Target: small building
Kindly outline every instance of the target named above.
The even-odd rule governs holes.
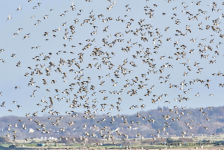
[[[36,145],[41,147],[46,145],[42,143],[39,143]]]
[[[16,145],[10,145],[9,148],[16,148]]]

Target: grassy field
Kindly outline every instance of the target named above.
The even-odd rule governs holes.
[[[46,141],[47,140],[43,140],[37,139],[25,141],[26,140],[17,140],[16,142],[17,148],[13,149],[20,150],[31,149],[35,150],[40,149],[45,149],[45,148],[53,150],[58,150],[67,148],[77,150],[104,150],[111,149],[115,150],[126,149],[127,146],[131,147],[132,150],[153,149],[173,149],[177,150],[178,149],[182,149],[184,150],[195,149],[197,146],[200,150],[200,146],[204,144],[203,149],[210,150],[224,149],[222,145],[220,144],[224,144],[224,135],[220,135],[216,136],[201,136],[197,138],[192,138],[194,142],[189,142],[186,146],[183,142],[182,144],[181,142],[182,146],[177,146],[180,142],[179,143],[175,143],[169,144],[171,146],[160,144],[161,145],[155,144],[153,145],[149,143],[143,142],[150,139],[146,139],[133,142],[134,141],[130,139],[126,141],[126,143],[120,139],[115,140],[116,145],[112,145],[111,141],[103,140],[102,140],[104,144],[109,144],[106,146],[107,145],[98,146],[98,147],[94,144],[88,144],[84,145],[79,143],[66,143],[68,144],[62,143],[56,143],[57,144],[55,147],[55,143],[53,141],[54,140],[49,140],[47,145],[41,147],[37,147],[37,143],[45,143]],[[9,149],[10,144],[0,144],[0,150],[5,150]],[[171,137],[172,139],[177,140],[180,138],[178,137]],[[210,141],[210,143],[205,143],[205,141]],[[121,145],[122,143],[123,147],[117,145]]]

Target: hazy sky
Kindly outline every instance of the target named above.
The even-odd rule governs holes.
[[[0,104],[5,100],[5,107],[0,107],[0,116],[16,115],[23,116],[27,113],[33,113],[38,111],[38,115],[42,115],[41,110],[50,103],[48,98],[57,95],[54,89],[59,89],[58,98],[64,98],[59,102],[54,97],[54,104],[52,109],[56,110],[63,114],[67,111],[73,110],[77,112],[82,112],[87,110],[82,108],[70,108],[71,103],[66,103],[66,99],[70,98],[71,102],[74,98],[73,93],[79,96],[87,94],[85,92],[77,93],[79,86],[75,85],[73,91],[69,91],[70,95],[63,94],[64,89],[70,89],[69,84],[80,82],[74,78],[83,74],[81,81],[88,81],[87,77],[91,77],[88,89],[89,104],[92,106],[94,98],[98,101],[97,106],[99,115],[109,111],[113,114],[132,114],[141,110],[140,105],[144,104],[147,106],[143,110],[153,109],[164,106],[173,107],[174,105],[178,106],[197,107],[220,106],[224,105],[223,95],[224,96],[223,88],[219,87],[219,83],[224,83],[224,76],[213,76],[212,73],[224,72],[223,66],[224,62],[223,53],[223,45],[218,43],[224,41],[220,36],[221,32],[219,33],[212,30],[206,30],[206,25],[218,27],[222,30],[223,26],[222,7],[222,3],[218,1],[217,6],[212,12],[212,1],[203,1],[198,5],[189,1],[184,2],[179,0],[168,2],[164,0],[157,1],[151,0],[147,2],[144,0],[116,0],[116,4],[104,0],[93,0],[93,2],[87,2],[83,0],[74,1],[75,11],[70,10],[73,1],[69,0],[57,1],[50,0],[44,1],[39,1],[32,0],[32,2],[7,0],[2,2],[1,9],[0,48],[5,50],[0,53],[0,58],[6,63],[0,62],[0,92],[2,92],[0,99]],[[90,57],[94,47],[101,47],[101,51],[110,53],[114,52],[116,56],[110,55],[112,58],[107,60],[114,64],[113,70],[109,70],[107,65],[102,64],[102,58],[107,56]],[[146,33],[144,37],[148,37],[148,42],[142,42],[140,32],[137,37],[131,31],[128,35],[124,32],[130,30],[135,31],[140,28],[139,23],[140,19],[145,20],[141,25],[151,24],[152,28],[147,30],[143,27],[142,33]],[[147,63],[143,65],[144,53],[148,47],[151,54],[147,58],[155,60],[150,62],[157,65],[153,71],[157,71],[157,75],[152,72],[148,75],[148,70],[153,70]],[[119,69],[120,78],[114,77],[114,71],[118,70],[118,66],[123,64],[124,59],[127,59],[127,66],[122,66],[132,72],[124,77]],[[128,87],[123,91],[121,95],[114,94],[110,94],[109,91],[121,91],[128,80],[131,85],[135,77],[139,77],[139,81],[133,86]],[[61,57],[65,61],[73,59],[80,64],[81,68],[80,70],[74,64],[70,68],[68,64],[62,66],[58,66]],[[104,38],[110,43],[116,39],[124,39],[124,42],[118,42],[111,48],[103,46],[102,39]],[[194,79],[211,80],[209,90],[204,83],[196,82],[192,85],[188,83]],[[120,107],[122,111],[118,112],[116,108],[109,110],[111,104],[115,105],[119,97],[123,98]],[[25,77],[25,72],[32,73],[37,67],[44,73],[40,76],[34,73],[34,76]],[[63,82],[63,74],[53,71],[60,67],[62,71],[67,73],[67,83]],[[199,49],[204,50],[204,47],[209,45],[213,50],[205,50],[204,55],[208,55],[208,58],[202,58]],[[178,98],[178,94],[189,98],[189,101],[178,102],[173,100]],[[159,73],[159,69],[167,63],[173,65],[173,68],[164,68],[164,73]],[[163,94],[163,99],[152,104],[152,98],[157,99],[153,95],[160,95]],[[95,20],[90,19],[90,23],[85,23],[81,26],[84,20],[88,19],[92,10]],[[101,65],[102,70],[98,70],[97,67],[87,68],[89,63],[95,64],[98,62],[97,66]],[[146,10],[147,14],[152,9],[154,14],[152,18],[145,14],[144,6],[150,7]],[[126,93],[132,89],[137,89],[137,95],[131,96]],[[64,39],[65,29],[68,29],[68,37],[72,35],[72,40]],[[186,53],[186,58],[174,55],[177,51]],[[166,79],[158,79],[161,76],[165,77],[170,74],[170,78],[167,83],[163,83]],[[184,90],[180,90],[180,84],[184,79],[188,86],[183,86]],[[84,53],[83,63],[79,63],[79,53]],[[127,46],[133,46],[128,53],[121,50]],[[141,81],[148,85],[141,89],[137,88]],[[100,111],[102,103],[108,103],[104,112]],[[133,57],[137,51],[141,51],[142,47],[144,52],[139,54],[135,60]],[[27,86],[32,77],[36,85],[32,86]],[[153,86],[152,93],[148,96],[143,95]],[[75,34],[71,34],[70,27],[72,24],[75,28]],[[46,76],[45,68],[51,69],[50,76]],[[119,32],[125,36],[117,38],[113,35]],[[118,86],[112,86],[111,78],[116,80]],[[57,37],[53,37],[52,30],[59,29],[59,26],[61,30],[54,33]],[[180,30],[184,34],[187,32],[187,36],[182,36],[175,30]],[[179,86],[178,88],[169,88],[169,83]],[[129,63],[133,60],[138,67],[132,67]],[[140,107],[132,110],[128,108],[133,105],[137,105]],[[218,19],[219,26],[213,25],[213,20]],[[86,99],[82,100],[78,98],[78,104],[84,104]],[[48,60],[43,60],[45,56],[49,56],[49,52],[53,53]],[[93,44],[85,51],[82,50],[89,43]],[[57,67],[49,67],[49,62],[53,62]],[[42,79],[46,79],[49,85],[43,85]],[[40,103],[44,96],[48,104]],[[106,22],[101,21],[109,17],[114,19]],[[153,32],[155,37],[150,37],[147,31]],[[191,33],[186,30],[186,25],[190,25]],[[39,56],[40,61],[33,60],[34,56]],[[215,64],[209,64],[209,60],[216,60]],[[197,14],[198,19],[188,20]],[[79,71],[83,68],[83,73],[76,74],[75,71]],[[95,85],[95,91],[90,90],[91,85]],[[178,18],[181,23],[178,25],[174,23]],[[125,22],[116,21],[119,16]],[[161,37],[155,33],[158,27]],[[97,34],[91,36],[90,33],[97,30]],[[146,74],[147,82],[140,74]],[[130,29],[126,28],[129,21],[131,22]],[[157,45],[161,45],[157,50],[152,48]],[[57,80],[56,84],[51,84],[51,80]],[[106,8],[113,4],[113,6],[110,11]],[[174,43],[179,40],[178,46],[174,47]],[[10,12],[12,19],[8,20],[7,19]],[[42,21],[38,25],[34,25],[38,20]],[[108,100],[103,100],[103,96],[108,96]],[[30,34],[28,38],[24,39],[25,34]],[[39,50],[30,48],[40,46]],[[101,81],[105,81],[103,86],[99,85]],[[204,10],[205,14],[198,11],[198,9]],[[87,39],[91,40],[95,39],[95,42],[88,42]],[[38,91],[34,93],[35,97],[31,97],[34,90]],[[49,32],[48,36],[44,36],[44,32]],[[188,76],[183,76],[184,72],[188,72]],[[100,93],[99,90],[106,90],[105,93]],[[108,25],[108,32],[103,31]],[[19,33],[17,28],[24,28]],[[181,48],[181,45],[186,45],[186,49]],[[187,70],[187,66],[191,67],[192,71]],[[22,9],[16,11],[20,4]],[[15,65],[20,61],[21,67]],[[42,68],[36,64],[46,65]],[[203,68],[201,72],[197,73],[199,68]],[[189,53],[191,49],[194,49],[193,54]],[[96,92],[96,96],[91,96],[94,91]],[[49,15],[47,19],[43,19],[45,15]],[[164,31],[166,27],[170,27],[168,31]],[[19,34],[13,38],[14,32]],[[210,39],[214,39],[214,43],[210,43]],[[73,73],[69,73],[70,69],[74,69]],[[104,17],[97,18],[101,13]],[[201,63],[194,67],[195,62]],[[192,37],[197,42],[191,42]],[[219,50],[219,56],[214,52]],[[17,110],[17,105],[23,106]],[[198,47],[199,42],[204,46]],[[62,51],[59,55],[55,54],[59,51]],[[14,53],[17,57],[10,57]],[[104,76],[99,80],[97,76]],[[167,38],[171,38],[171,41],[166,41]],[[156,38],[156,42],[152,43],[154,38]],[[73,22],[78,18],[78,23]],[[131,44],[126,43],[131,39]],[[51,91],[46,93],[46,88]],[[194,96],[199,92],[199,97]],[[139,102],[139,97],[144,100]],[[168,59],[170,55],[174,59]],[[15,90],[15,86],[21,87]],[[35,86],[41,86],[37,90]],[[36,106],[39,102],[42,106]],[[93,26],[99,27],[94,30]],[[197,25],[202,22],[201,27]],[[189,92],[186,94],[182,93],[185,91]],[[170,101],[170,103],[163,103],[166,101]],[[64,13],[66,16],[59,16]],[[180,63],[187,63],[185,66]],[[158,4],[155,8],[153,4]],[[37,9],[32,9],[35,5]],[[166,16],[161,14],[166,12]],[[135,21],[130,21],[131,17]],[[66,26],[61,25],[66,22]],[[162,45],[158,40],[162,40]],[[137,46],[132,44],[137,42]],[[143,44],[140,48],[138,44]],[[70,47],[75,44],[75,48]],[[165,56],[163,60],[159,58]],[[110,77],[106,76],[110,72]],[[164,94],[169,94],[166,98]],[[214,94],[214,96],[209,96],[209,94]],[[13,104],[13,100],[18,102]],[[8,112],[9,108],[13,112]],[[46,108],[46,113],[50,110]],[[77,16],[78,12],[82,15]],[[206,38],[206,41],[200,40]],[[193,16],[185,13],[188,12]],[[208,20],[204,19],[209,16]],[[125,7],[128,3],[129,7]],[[176,7],[176,11],[172,9]],[[176,16],[172,14],[176,12]],[[215,47],[219,44],[219,48]],[[154,51],[158,51],[157,55]],[[43,56],[39,55],[43,52]],[[32,67],[31,71],[28,67]],[[132,11],[125,11],[128,9]],[[63,44],[67,45],[65,48]],[[66,51],[69,53],[62,53]],[[92,60],[96,58],[99,60]]]

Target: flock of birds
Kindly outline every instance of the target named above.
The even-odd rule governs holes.
[[[151,21],[157,14],[159,7],[156,1],[152,1],[146,0],[145,5],[143,9],[144,15],[139,15],[137,20],[128,15],[135,8],[131,3],[124,6],[126,15],[114,18],[100,14],[95,14],[94,10],[86,10],[78,9],[74,1],[59,17],[66,17],[66,13],[76,13],[77,16],[72,25],[66,22],[62,22],[59,28],[44,32],[41,36],[46,37],[45,42],[51,41],[50,37],[56,38],[60,38],[59,33],[64,31],[62,39],[69,42],[63,45],[64,50],[69,47],[71,51],[62,50],[45,53],[41,53],[30,60],[38,63],[34,66],[28,66],[28,71],[24,73],[25,78],[29,78],[28,87],[35,88],[29,97],[35,98],[35,93],[42,89],[53,96],[40,98],[36,105],[42,108],[41,112],[46,113],[49,109],[49,115],[58,115],[60,116],[56,121],[51,123],[54,126],[61,126],[58,122],[63,121],[63,116],[60,115],[60,110],[54,110],[55,102],[68,102],[70,111],[66,111],[66,115],[70,115],[75,118],[67,124],[72,127],[76,122],[75,117],[77,116],[76,109],[81,108],[84,112],[84,119],[95,119],[98,109],[107,114],[107,118],[96,121],[100,124],[109,118],[113,124],[116,118],[121,118],[125,124],[128,124],[130,129],[135,122],[127,119],[125,115],[112,116],[111,110],[115,109],[119,112],[122,112],[121,104],[126,101],[125,107],[131,102],[127,102],[129,96],[140,96],[136,101],[142,104],[128,106],[131,111],[138,108],[147,109],[147,105],[142,102],[150,100],[152,104],[162,101],[169,104],[172,103],[169,97],[169,94],[165,94],[159,89],[155,89],[157,85],[150,85],[150,80],[159,80],[158,84],[170,89],[179,89],[184,94],[178,94],[174,101],[178,102],[189,101],[190,99],[187,95],[193,90],[192,86],[197,83],[201,83],[208,89],[210,89],[211,79],[196,78],[188,81],[186,77],[196,70],[196,75],[201,75],[206,68],[201,67],[200,61],[206,59],[208,65],[216,65],[216,60],[223,52],[219,50],[223,43],[224,35],[221,28],[224,24],[220,21],[224,18],[224,13],[221,13],[224,2],[213,2],[207,6],[208,10],[202,10],[200,6],[206,1],[181,2],[181,6],[170,9],[169,4],[178,2],[175,0],[165,0],[164,3],[169,9],[164,9],[159,17],[166,17],[168,13],[172,13],[172,24],[164,29],[155,27]],[[169,114],[162,116],[166,122],[163,128],[157,131],[153,135],[153,139],[160,138],[157,134],[163,132],[169,135],[166,129],[170,127],[169,123],[181,120],[181,116],[189,114],[184,111],[186,107],[180,108],[174,105],[174,109],[169,109]],[[93,30],[86,36],[86,40],[75,45],[71,44],[76,36],[76,30],[77,26],[92,28]],[[167,74],[168,70],[175,69],[176,64],[180,64],[185,70],[179,78],[183,80],[178,84],[171,84],[170,80],[175,72]],[[37,128],[38,132],[47,133],[52,133],[39,121],[34,119],[40,112],[36,111],[33,113],[26,113],[26,117],[37,124]],[[11,131],[11,127],[19,127],[20,123],[23,129],[27,131],[27,126],[20,120],[14,125],[9,124],[7,137],[13,137],[14,142],[18,136],[15,131]],[[183,18],[178,18],[177,10],[181,10],[181,13],[187,15],[187,22],[197,22],[198,26],[185,25],[183,29],[177,29],[182,23]],[[114,140],[111,130],[106,126],[100,129],[100,133],[101,137],[109,140]],[[192,38],[191,33],[197,32],[196,29],[201,32],[212,31],[213,35],[206,35],[205,39]],[[111,4],[104,10],[110,13],[116,11],[116,5],[119,5],[120,1],[116,1],[106,0]],[[114,28],[126,29],[122,32],[116,32],[105,36],[112,26],[114,22],[119,22],[120,26]],[[172,53],[167,50],[165,55],[161,49],[164,43],[171,44],[176,52]],[[51,78],[55,74],[60,74],[63,82],[59,84],[67,85],[65,89],[59,89],[56,85],[60,78]],[[189,135],[194,136],[190,131],[194,126],[193,121],[185,124],[188,126],[189,131],[182,132],[182,137]],[[44,16],[33,25],[37,26],[52,16],[50,14]],[[18,27],[18,32],[13,33],[14,40],[27,29]],[[0,92],[1,107],[7,107],[7,102],[3,101],[4,97],[4,92]],[[94,137],[96,134],[91,135],[87,133],[79,138],[85,142],[90,136]],[[200,108],[199,112],[205,115],[207,110],[212,112],[212,107],[205,108]],[[147,118],[150,123],[154,124],[155,120],[149,115],[143,116],[143,120]],[[124,135],[118,130],[115,132],[124,140],[128,139],[128,135]],[[88,11],[88,18],[81,20],[79,18],[83,13]],[[223,72],[219,71],[209,75],[214,76],[224,76]],[[18,109],[26,109],[17,101],[13,101],[16,105]],[[208,11],[216,14],[216,18],[211,21]],[[51,62],[53,56],[61,56],[58,62]],[[44,5],[38,2],[32,9],[38,9]],[[33,50],[43,49],[42,45],[30,47]],[[192,63],[190,59],[192,55],[196,56],[198,61]],[[24,41],[29,38],[32,33],[29,33],[22,36]],[[168,37],[163,35],[175,27],[175,33],[170,32]],[[15,18],[10,13],[7,19],[8,23]],[[17,62],[16,67],[23,67],[23,60]],[[196,14],[189,11],[194,6],[198,10]],[[26,9],[20,5],[15,11],[23,11]],[[144,138],[141,134],[137,133],[135,140]],[[188,48],[191,43],[196,43],[193,50]],[[103,22],[100,24],[107,24],[103,29],[101,25],[96,26],[97,22]],[[1,48],[0,54],[11,50]],[[224,88],[224,83],[219,83],[216,87]],[[169,59],[175,63],[164,63],[162,62]],[[107,103],[111,96],[113,97],[112,104]],[[7,64],[5,57],[0,62]],[[195,97],[200,97],[200,92],[196,92]],[[190,41],[185,41],[184,37],[190,37]],[[15,90],[21,90],[20,86],[15,86]],[[64,128],[59,128],[60,133],[66,130]],[[44,88],[49,85],[54,88],[53,90],[49,88]],[[11,57],[16,58],[17,54],[13,53]],[[156,90],[162,94],[153,94]],[[82,128],[87,128],[88,124],[84,124]],[[121,43],[127,45],[119,48]],[[145,91],[144,94],[139,95],[140,91]],[[144,73],[138,72],[139,67]],[[86,0],[84,1],[95,3],[91,0]],[[74,57],[68,60],[68,55]],[[142,117],[138,112],[136,117]],[[178,117],[171,117],[177,113]],[[206,117],[206,121],[210,121],[210,118]],[[29,4],[35,2],[28,0]],[[102,71],[107,74],[102,76]],[[42,84],[38,81],[41,77]],[[55,9],[49,9],[50,13]],[[100,101],[99,95],[103,95]],[[204,130],[209,129],[205,125]],[[75,77],[70,80],[69,76]],[[13,112],[12,108],[7,111]],[[157,62],[163,63],[159,66]],[[121,59],[122,63],[117,64]],[[90,52],[90,57],[86,55]],[[63,97],[59,97],[62,92]],[[209,94],[209,96],[214,96],[214,94]],[[96,78],[94,75],[99,73]],[[152,79],[153,74],[156,78]],[[37,16],[31,16],[32,19]],[[100,38],[96,35],[102,35]],[[96,128],[97,124],[92,126]],[[182,59],[184,62],[179,63]],[[134,77],[130,76],[134,73]],[[158,110],[163,112],[163,109]],[[93,71],[87,72],[92,69]],[[178,40],[172,40],[178,38]]]

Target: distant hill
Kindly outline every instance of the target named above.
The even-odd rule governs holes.
[[[195,135],[202,134],[206,134],[210,135],[214,133],[219,134],[224,133],[224,106],[219,107],[212,107],[212,109],[204,108],[203,109],[197,108],[193,109],[171,108],[164,107],[146,111],[140,111],[137,118],[137,114],[133,115],[118,116],[102,115],[95,115],[88,113],[84,114],[82,113],[78,113],[65,116],[56,116],[38,117],[34,116],[26,117],[20,117],[12,116],[0,117],[0,136],[12,135],[14,130],[18,136],[18,139],[37,137],[50,137],[73,136],[77,137],[87,135],[90,137],[100,137],[107,138],[107,132],[110,131],[115,138],[124,138],[123,134],[127,134],[131,138],[135,138],[138,133],[145,138],[152,138],[153,134],[158,136],[167,137],[172,135],[181,136],[191,136],[191,133]],[[30,128],[34,129],[33,133],[28,132]],[[13,127],[17,122],[17,127]],[[186,130],[186,134],[182,132]],[[22,119],[21,124],[19,119]],[[85,129],[83,126],[86,124]],[[135,123],[131,123],[132,120]],[[73,121],[74,124],[70,123]]]

